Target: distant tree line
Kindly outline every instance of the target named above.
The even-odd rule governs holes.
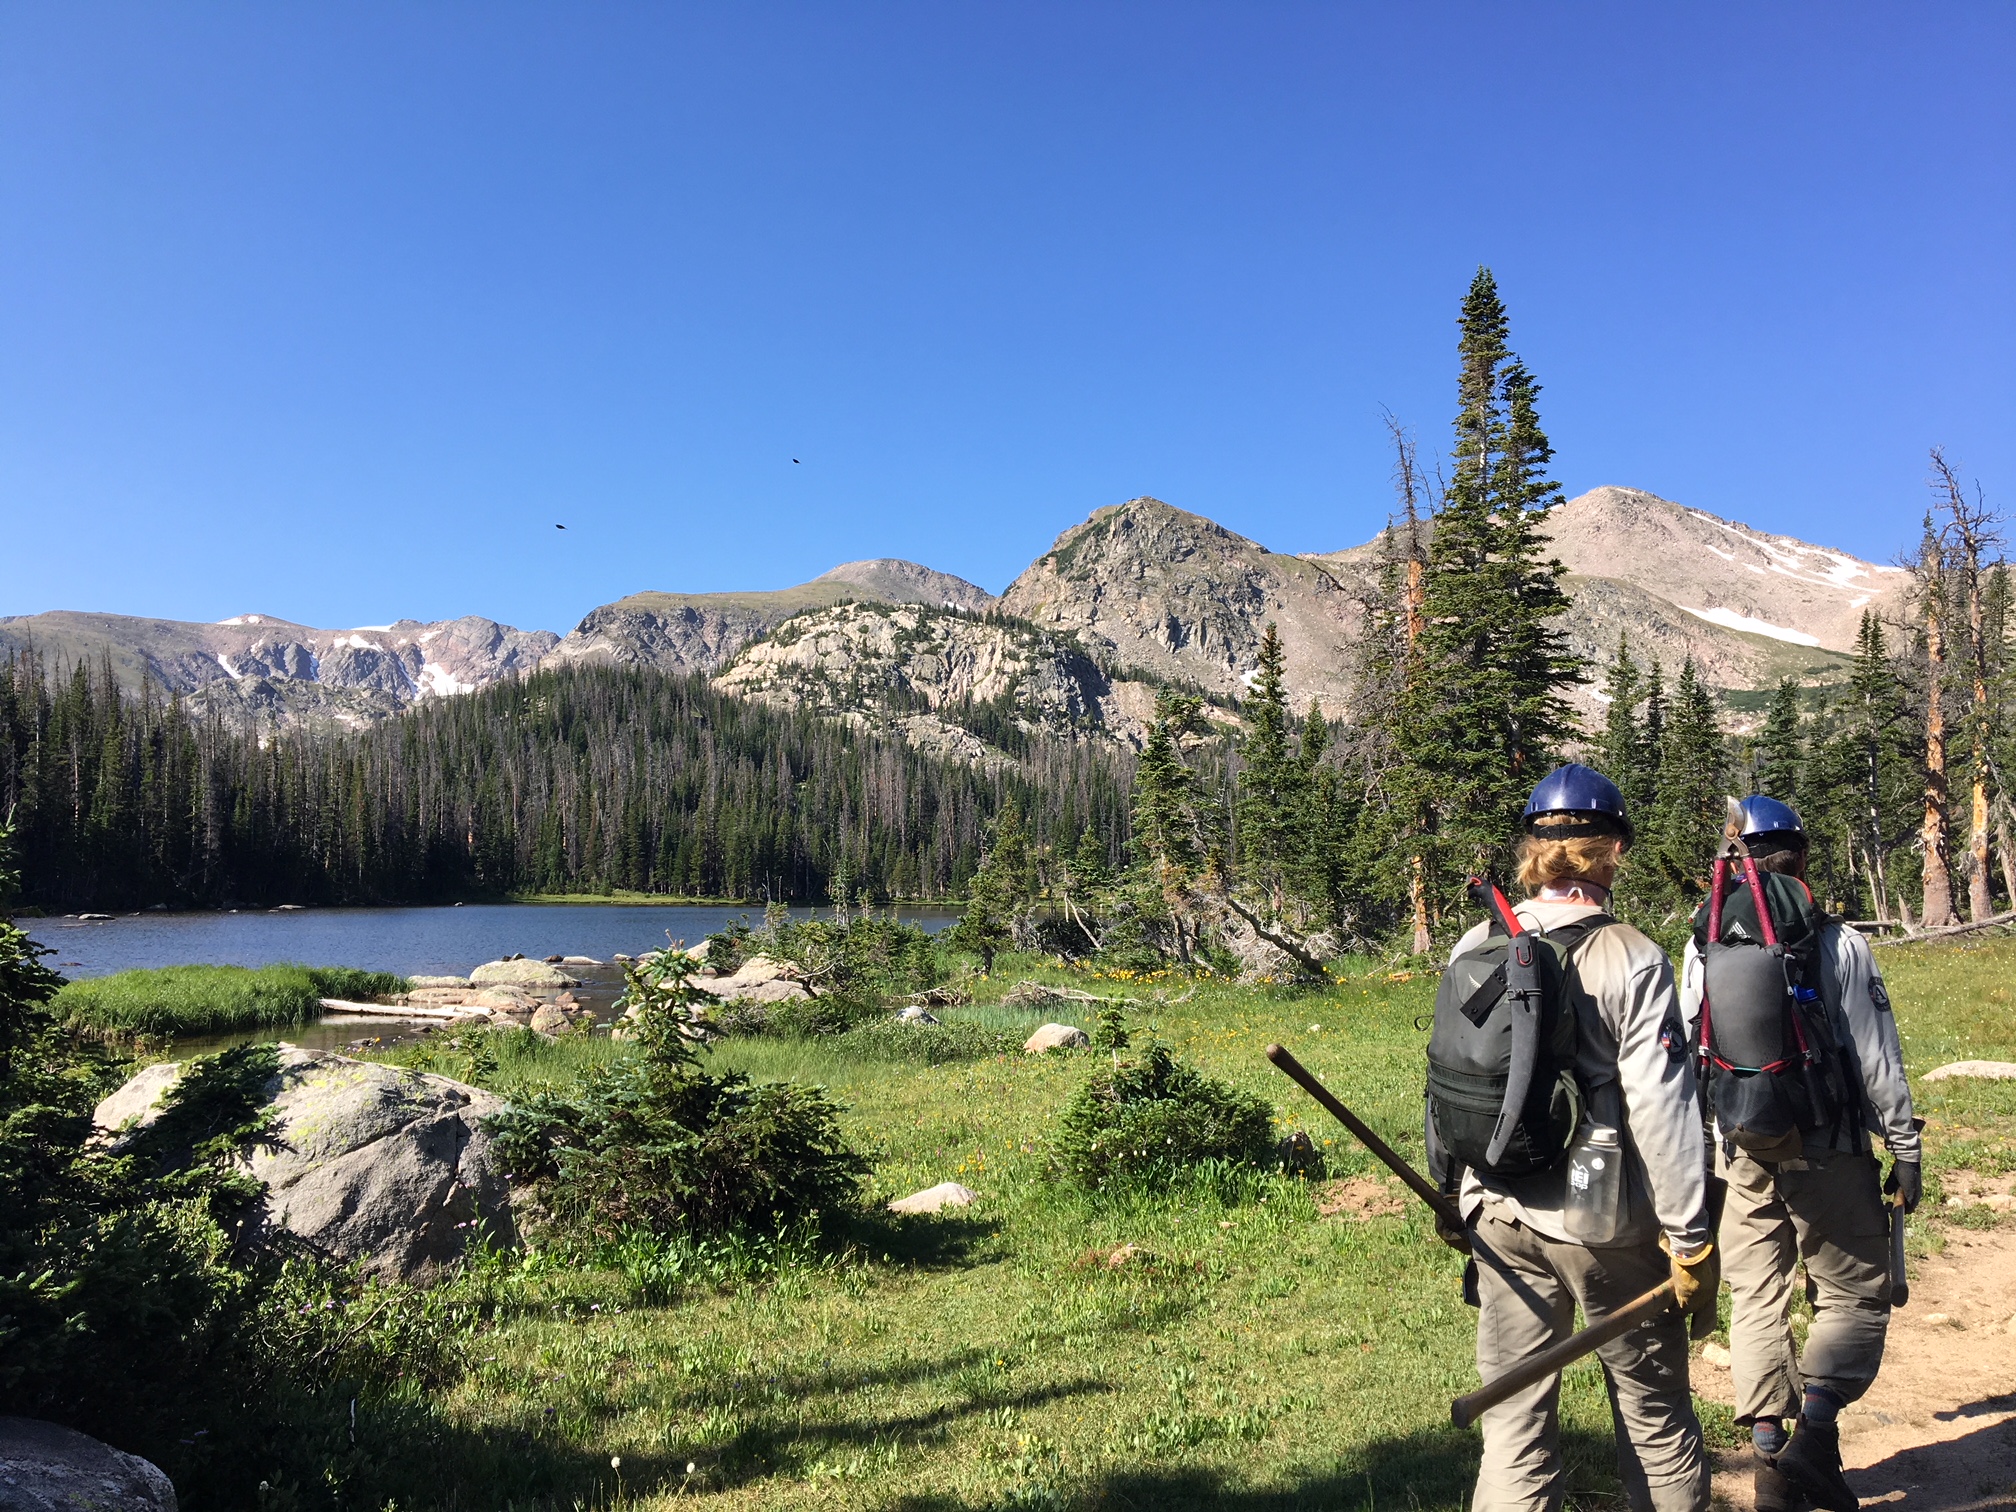
[[[756,899],[949,898],[963,894],[991,815],[1011,800],[1041,835],[1095,833],[1117,858],[1126,840],[1130,758],[1089,742],[1031,735],[1018,762],[992,770],[930,758],[870,730],[720,695],[702,678],[631,667],[577,667],[546,672],[422,706],[364,731],[251,730],[151,689],[122,693],[108,667],[77,666],[52,676],[38,659],[17,657],[0,670],[0,804],[13,810],[27,904],[53,909],[431,901],[533,892],[633,891]]]

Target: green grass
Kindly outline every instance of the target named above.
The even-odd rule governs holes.
[[[235,1032],[289,1026],[320,1017],[320,998],[333,997],[356,1001],[406,990],[403,977],[348,968],[275,965],[255,969],[231,966],[190,965],[127,972],[68,983],[57,994],[51,1006],[62,1021],[107,1038],[152,1038]]]
[[[1361,1222],[1319,1218],[1308,1182],[1253,1174],[1128,1198],[1090,1199],[1057,1179],[1049,1149],[1058,1113],[1097,1054],[1001,1055],[937,1065],[853,1054],[834,1040],[731,1039],[711,1053],[716,1068],[822,1082],[843,1105],[850,1137],[874,1160],[873,1202],[952,1179],[982,1194],[976,1208],[931,1219],[863,1219],[843,1254],[636,1244],[587,1257],[552,1250],[481,1265],[464,1280],[492,1317],[468,1347],[475,1369],[441,1404],[454,1427],[437,1484],[415,1489],[414,1506],[449,1500],[459,1453],[523,1442],[528,1463],[566,1463],[585,1502],[938,1512],[1054,1508],[1455,1508],[1467,1504],[1478,1438],[1447,1427],[1449,1399],[1474,1385],[1472,1315],[1458,1297],[1459,1259],[1436,1242],[1423,1209]],[[987,1001],[1023,975],[1134,995],[1136,1045],[1154,1031],[1209,1072],[1270,1100],[1282,1129],[1307,1128],[1339,1176],[1378,1169],[1260,1056],[1278,1038],[1407,1155],[1419,1161],[1422,1055],[1435,978],[1367,973],[1324,989],[1197,987],[1174,982],[1096,983],[1018,961],[951,1018],[1004,1032],[1074,1015],[1006,1009]],[[2016,942],[1967,948],[1908,947],[1882,952],[1914,1073],[1953,1058],[2016,1058],[2007,983],[2016,979]],[[2008,1160],[2016,1130],[2016,1086],[1943,1082],[1921,1090],[1933,1172]],[[1617,1484],[1601,1375],[1586,1362],[1565,1378],[1564,1439],[1574,1505],[1613,1506]],[[606,1041],[495,1036],[498,1090],[558,1087],[624,1050]],[[1728,1411],[1702,1404],[1712,1441],[1735,1442]],[[1100,1257],[1129,1242],[1146,1255],[1114,1271]],[[1943,1221],[1929,1206],[1918,1243],[1936,1242]]]

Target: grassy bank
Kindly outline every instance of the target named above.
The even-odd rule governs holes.
[[[447,1404],[472,1436],[552,1435],[597,1467],[601,1494],[666,1500],[701,1493],[722,1507],[1261,1507],[1461,1504],[1476,1440],[1447,1427],[1448,1399],[1471,1385],[1471,1320],[1458,1295],[1460,1264],[1415,1205],[1366,1219],[1321,1214],[1327,1187],[1258,1174],[1118,1201],[1088,1198],[1057,1181],[1047,1148],[1058,1110],[1091,1069],[1092,1055],[998,1056],[939,1066],[864,1058],[836,1041],[737,1040],[715,1051],[714,1063],[760,1076],[819,1080],[846,1106],[850,1137],[875,1160],[875,1201],[954,1179],[982,1194],[964,1214],[863,1226],[849,1256],[764,1269],[741,1257],[634,1249],[585,1266],[545,1257],[498,1272],[499,1322],[474,1351],[483,1361]],[[1322,991],[1203,986],[1180,1003],[1143,1003],[1134,1031],[1154,1031],[1212,1072],[1275,1102],[1283,1131],[1305,1126],[1331,1158],[1334,1177],[1374,1175],[1373,1166],[1261,1059],[1264,1044],[1280,1038],[1405,1148],[1419,1144],[1421,1031],[1434,982],[1373,973]],[[1578,1494],[1612,1489],[1602,1380],[1591,1366],[1570,1374],[1566,1411]],[[565,1041],[499,1057],[500,1091],[562,1084],[608,1051]],[[994,1030],[1077,1016],[979,1005],[970,1015]],[[1117,991],[1144,990],[1021,967],[995,980],[996,992],[1024,973]]]
[[[1478,1439],[1447,1427],[1449,1398],[1472,1386],[1473,1316],[1459,1302],[1459,1259],[1437,1243],[1419,1205],[1361,1184],[1353,1212],[1330,1181],[1382,1173],[1260,1058],[1269,1040],[1285,1041],[1354,1108],[1418,1161],[1422,1052],[1435,978],[1365,969],[1322,990],[1098,981],[1019,963],[982,987],[988,1000],[1024,974],[1142,998],[1131,1029],[1159,1035],[1208,1071],[1272,1101],[1282,1131],[1306,1127],[1332,1163],[1326,1181],[1239,1174],[1123,1200],[1087,1198],[1059,1182],[1049,1152],[1059,1110],[1095,1064],[1094,1054],[994,1054],[934,1065],[840,1038],[731,1040],[711,1054],[716,1068],[822,1082],[845,1107],[849,1138],[874,1161],[874,1202],[951,1179],[982,1194],[976,1208],[929,1219],[863,1218],[840,1254],[773,1244],[627,1242],[598,1253],[483,1256],[437,1298],[468,1372],[428,1397],[426,1450],[390,1405],[360,1405],[354,1452],[425,1465],[399,1505],[658,1506],[883,1508],[911,1512],[1147,1507],[1235,1512],[1464,1506]],[[1882,954],[1914,1073],[1960,1058],[2016,1059],[2016,943],[1902,948]],[[1928,1205],[1913,1248],[1937,1247],[1945,1225],[2006,1222],[1988,1210],[1940,1207],[1954,1172],[2016,1166],[2016,1084],[1951,1081],[1919,1089],[1928,1124]],[[482,1080],[508,1096],[568,1087],[632,1051],[607,1040],[512,1033],[406,1048],[392,1058]],[[1572,1499],[1581,1508],[1610,1505],[1617,1492],[1601,1374],[1587,1363],[1568,1372],[1563,1405]],[[986,1000],[943,1016],[972,1026],[971,1048],[1053,1017],[1090,1026],[1089,1004],[1029,1013]],[[1702,1406],[1714,1439],[1736,1438],[1726,1409]]]
[[[111,976],[71,982],[60,990],[51,1006],[60,1019],[95,1034],[116,1038],[164,1037],[235,1032],[296,1025],[318,1017],[323,996],[359,1001],[406,989],[403,977],[340,967],[310,967],[290,964],[255,968],[195,965],[128,971]]]

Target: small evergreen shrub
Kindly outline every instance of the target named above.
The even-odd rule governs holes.
[[[1127,1028],[1124,1008],[1118,1003],[1107,1002],[1100,1006],[1094,1028],[1089,1036],[1091,1047],[1097,1050],[1113,1052],[1127,1048],[1132,1040]]]
[[[129,971],[106,977],[70,982],[58,991],[50,1007],[60,1021],[104,1038],[158,1037],[230,1032],[292,1026],[320,1017],[322,997],[356,1001],[407,990],[404,977],[340,967],[311,967],[288,964],[255,968],[195,965]]]
[[[632,973],[623,1006],[635,1010],[630,1054],[591,1074],[580,1096],[535,1093],[487,1121],[503,1160],[517,1178],[541,1181],[547,1206],[559,1223],[611,1243],[630,1230],[662,1235],[750,1230],[772,1233],[831,1220],[853,1204],[868,1164],[844,1142],[835,1109],[821,1089],[794,1083],[753,1083],[744,1074],[710,1074],[699,1061],[709,1026],[696,1007],[705,997],[686,980],[694,963],[682,956],[665,956]]]
[[[1055,1148],[1059,1164],[1069,1180],[1092,1191],[1178,1180],[1204,1162],[1262,1164],[1272,1149],[1270,1107],[1259,1098],[1230,1087],[1177,1060],[1167,1047],[1152,1042],[1138,1059],[1098,1066],[1064,1109]]]
[[[844,925],[826,920],[768,919],[763,929],[747,937],[748,954],[759,953],[797,965],[814,988],[822,993],[855,994],[863,997],[916,992],[936,985],[945,979],[946,966],[936,939],[914,924],[863,914]]]

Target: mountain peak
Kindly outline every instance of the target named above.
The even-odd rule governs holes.
[[[905,560],[884,558],[843,563],[819,575],[813,582],[841,582],[860,588],[872,596],[895,602],[917,602],[981,611],[993,605],[995,596],[967,580]]]

